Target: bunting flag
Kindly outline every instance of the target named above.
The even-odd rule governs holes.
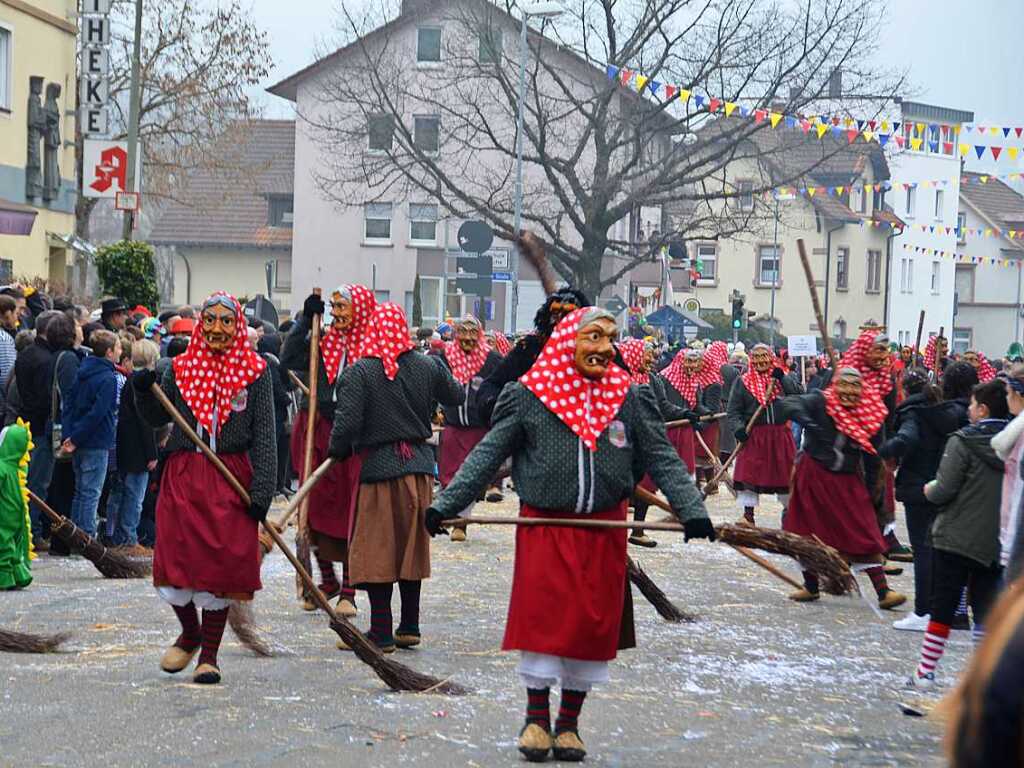
[[[951,259],[958,263],[1004,267],[1015,267],[1020,269],[1023,260],[973,256],[943,250],[904,243],[902,246],[904,250],[927,256]]]
[[[851,144],[858,140],[877,143],[883,147],[893,142],[900,151],[908,147],[918,152],[927,147],[932,153],[953,156],[956,149],[961,157],[967,157],[973,151],[980,161],[987,153],[997,163],[1003,154],[1016,162],[1022,148],[1008,145],[974,144],[957,140],[962,133],[974,132],[979,136],[992,135],[1009,139],[1012,132],[1018,140],[1024,135],[1024,126],[1012,126],[952,125],[918,122],[911,123],[833,115],[806,116],[785,114],[762,108],[750,109],[722,97],[692,92],[678,85],[660,82],[638,72],[608,64],[606,70],[608,79],[626,87],[633,86],[639,92],[657,96],[663,85],[665,102],[671,102],[677,98],[686,104],[691,98],[696,108],[715,115],[722,107],[726,117],[731,117],[737,110],[744,119],[752,114],[756,124],[768,121],[773,130],[782,124],[791,129],[799,128],[807,135],[813,127],[817,139],[823,139],[829,128],[837,139],[843,137]],[[901,124],[906,135],[900,133]]]

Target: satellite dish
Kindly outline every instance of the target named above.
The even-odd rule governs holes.
[[[494,238],[494,233],[490,226],[483,221],[471,220],[463,223],[458,230],[457,237],[461,250],[468,253],[483,253],[490,249]]]

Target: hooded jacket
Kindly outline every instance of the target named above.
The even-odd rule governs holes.
[[[960,399],[933,404],[929,403],[923,394],[918,393],[908,397],[897,407],[894,419],[895,434],[882,445],[878,453],[884,458],[897,458],[900,462],[895,485],[896,500],[916,505],[928,504],[922,490],[924,484],[935,478],[948,438],[952,433],[968,425],[967,403]]]
[[[105,358],[89,357],[81,363],[72,393],[65,398],[63,409],[63,435],[71,440],[78,449],[99,449],[108,450],[114,447],[116,436],[116,419],[118,408],[118,389],[114,364]]]
[[[931,530],[931,544],[933,548],[961,555],[975,561],[985,567],[998,567],[1000,555],[1000,504],[1004,465],[992,447],[990,439],[1006,426],[1006,420],[988,419],[954,432],[948,440],[935,479],[925,487],[926,499],[940,508]]]

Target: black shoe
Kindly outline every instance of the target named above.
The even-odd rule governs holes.
[[[971,627],[970,617],[966,614],[955,614],[951,627],[952,630],[958,630],[969,631]]]

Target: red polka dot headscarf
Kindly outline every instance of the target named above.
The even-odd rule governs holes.
[[[857,367],[848,366],[839,370],[834,380],[823,393],[825,399],[826,413],[832,418],[837,430],[857,443],[867,453],[875,455],[877,452],[870,439],[879,431],[888,414],[888,410],[875,388],[870,386],[863,386],[863,376]],[[856,380],[862,382],[862,395],[856,408],[846,408],[840,401],[836,385],[841,380]]]
[[[642,372],[646,345],[642,339],[629,338],[618,344],[620,353],[630,372],[631,383],[639,385],[649,385],[650,377],[649,372]]]
[[[389,380],[394,380],[398,372],[398,356],[415,347],[410,337],[405,313],[400,306],[392,302],[386,302],[378,305],[371,318],[362,355],[364,357],[380,358],[386,375]]]
[[[328,382],[333,383],[336,379],[344,359],[345,365],[350,365],[358,360],[362,353],[368,324],[376,306],[375,296],[369,288],[358,284],[340,285],[335,292],[350,301],[352,305],[352,319],[349,328],[344,331],[336,330],[332,324],[323,336],[321,343],[321,350]]]
[[[598,437],[617,414],[630,386],[630,375],[613,362],[609,364],[603,377],[595,381],[581,375],[574,364],[577,334],[581,326],[600,318],[614,319],[608,312],[592,306],[573,310],[559,322],[534,364],[518,381],[532,393],[579,438],[590,451],[596,451]]]
[[[494,346],[500,355],[507,356],[512,349],[512,344],[502,331],[496,331],[494,335]]]
[[[211,434],[216,434],[235,410],[244,410],[245,404],[236,400],[240,392],[256,380],[267,367],[266,361],[257,354],[248,340],[248,330],[241,306],[236,298],[222,291],[213,294],[203,303],[202,311],[217,305],[231,309],[235,315],[235,339],[225,352],[215,354],[208,345],[202,330],[202,321],[196,324],[187,350],[172,360],[176,384],[185,402],[200,425]],[[216,425],[213,419],[216,412]]]
[[[468,384],[484,365],[491,350],[479,320],[470,314],[453,324],[457,336],[459,328],[468,328],[475,331],[478,342],[474,352],[468,355],[462,350],[457,338],[444,343],[444,354],[456,381],[463,385]]]
[[[885,364],[879,369],[872,368],[867,359],[867,351],[876,344],[883,344],[888,342],[888,338],[882,331],[875,329],[868,329],[861,333],[840,361],[840,366],[856,368],[862,375],[863,384],[874,388],[880,397],[884,399],[894,387],[891,354],[886,360]]]

